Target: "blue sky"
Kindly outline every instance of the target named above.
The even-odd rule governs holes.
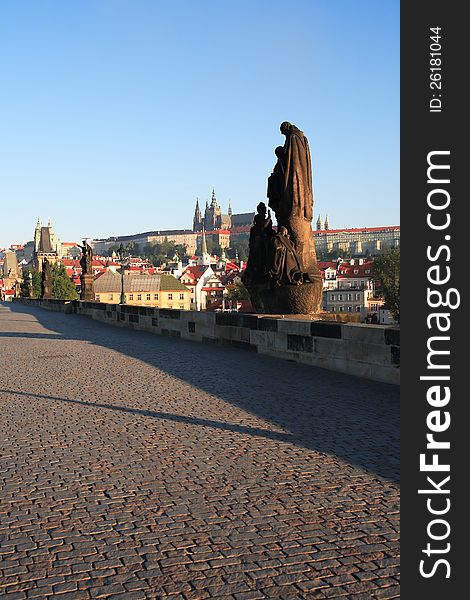
[[[204,0],[77,0],[0,0],[0,200],[0,246],[31,240],[37,217],[51,218],[56,232],[63,241],[132,233],[154,229],[191,228],[196,196],[204,205],[213,188],[225,213],[230,198],[234,212],[251,212],[266,195],[266,181],[274,164],[274,148],[284,142],[278,126],[287,119],[306,133],[311,147],[316,215],[328,213],[332,227],[355,227],[399,224],[399,0],[240,0],[236,2]]]

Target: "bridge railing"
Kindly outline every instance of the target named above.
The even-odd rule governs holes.
[[[14,301],[55,311],[83,315],[111,324],[173,337],[205,343],[229,345],[255,352],[392,384],[399,384],[400,372],[400,328],[391,326],[360,324],[290,317],[260,315],[241,313],[216,313],[111,304],[96,302],[68,301],[18,298]]]

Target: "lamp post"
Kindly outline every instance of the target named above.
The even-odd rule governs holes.
[[[124,266],[123,262],[124,258],[124,248],[122,243],[121,242],[118,252],[120,258],[121,264],[121,287],[120,304],[125,304],[126,302],[124,290]]]

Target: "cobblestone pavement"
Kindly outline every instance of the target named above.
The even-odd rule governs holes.
[[[0,304],[0,595],[8,599],[36,598],[189,599],[218,598],[248,599],[267,598],[398,598],[398,512],[399,408],[397,388],[240,350],[188,342],[102,324],[85,317],[53,313],[36,308]]]

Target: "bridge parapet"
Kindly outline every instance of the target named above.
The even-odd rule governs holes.
[[[276,357],[387,383],[399,384],[400,370],[400,329],[395,327],[354,323],[347,323],[268,315],[270,316],[240,313],[214,313],[88,302],[19,298],[14,301],[54,311],[84,315],[111,324],[178,338],[206,343],[229,345]]]

